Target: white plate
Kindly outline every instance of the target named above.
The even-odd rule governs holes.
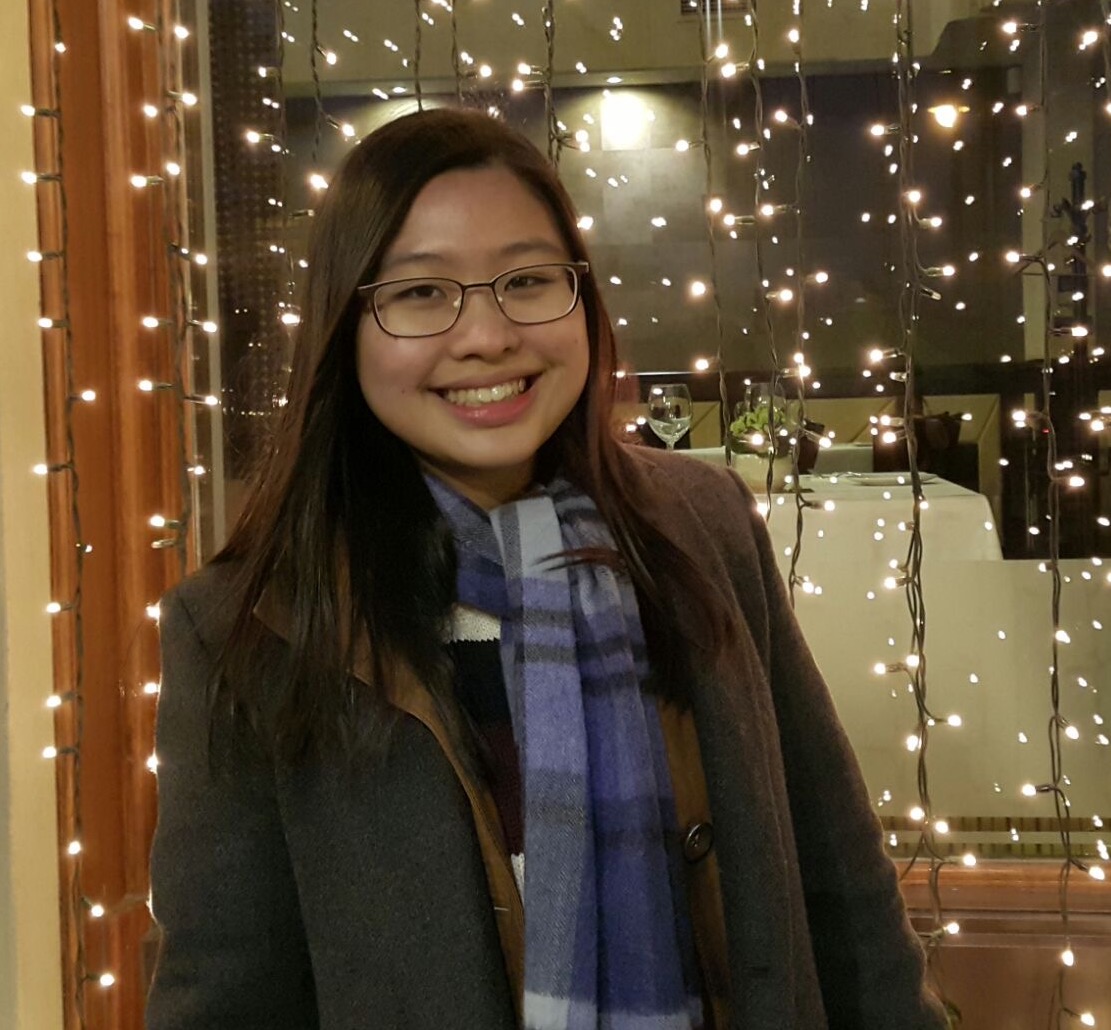
[[[839,479],[860,485],[878,487],[911,486],[911,477],[909,473],[850,473],[842,474]],[[937,476],[931,473],[920,473],[919,477],[922,484],[926,484],[936,480]]]

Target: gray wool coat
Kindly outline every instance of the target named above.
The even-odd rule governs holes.
[[[163,675],[157,729],[160,812],[151,861],[153,911],[163,934],[146,1016],[149,1030],[511,1030],[517,1021],[470,804],[442,748],[418,719],[402,717],[387,761],[371,775],[353,779],[326,761],[290,770],[244,753],[235,768],[213,775],[207,759],[206,680],[233,613],[226,568],[210,566],[173,589],[162,602]],[[924,988],[922,948],[910,927],[860,773],[824,683],[801,636],[752,496],[733,474],[678,455],[630,447],[622,458],[628,483],[657,524],[698,559],[708,580],[728,584],[746,627],[716,667],[701,670],[690,689],[714,827],[732,986],[729,1025],[736,1030],[938,1030],[947,1024],[937,1000]],[[259,676],[274,675],[288,655],[284,640],[269,634],[256,657]]]

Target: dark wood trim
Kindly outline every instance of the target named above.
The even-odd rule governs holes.
[[[1059,887],[1062,862],[1029,860],[1010,862],[998,861],[982,862],[971,870],[958,866],[943,869],[939,879],[942,918],[960,923],[960,934],[945,939],[944,947],[1021,948],[1062,949],[1064,936]],[[1069,938],[1074,947],[1087,946],[1111,949],[1111,884],[1097,881],[1074,867],[1069,878]],[[918,862],[901,881],[901,890],[913,923],[918,930],[927,934],[934,925],[928,866]],[[907,862],[897,863],[901,874],[905,873]]]

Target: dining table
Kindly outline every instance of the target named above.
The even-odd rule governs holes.
[[[1034,809],[1021,794],[1022,785],[1040,774],[1042,754],[1032,744],[1043,737],[1053,636],[1050,619],[1051,579],[1042,562],[1004,560],[990,504],[984,495],[924,473],[918,539],[914,538],[912,490],[908,473],[849,473],[800,476],[800,492],[754,493],[753,502],[763,514],[783,582],[791,583],[795,613],[861,764],[878,814],[904,817],[916,802],[918,714],[908,660],[915,654],[915,615],[924,618],[928,703],[938,722],[930,732],[930,784],[940,812],[948,817],[994,818]],[[1061,646],[1061,669],[1069,714],[1083,729],[1082,743],[1069,756],[1078,777],[1073,788],[1076,804],[1111,808],[1111,750],[1099,719],[1111,717],[1103,698],[1111,696],[1111,634],[1101,628],[1111,621],[1111,575],[1096,559],[1065,562],[1061,620],[1071,643]],[[693,456],[724,465],[724,452],[717,450]],[[915,555],[920,592],[905,578]]]

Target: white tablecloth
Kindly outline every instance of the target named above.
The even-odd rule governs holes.
[[[847,561],[857,566],[864,560],[878,570],[886,570],[891,558],[904,558],[910,532],[899,524],[909,524],[913,509],[908,474],[866,473],[837,476],[803,476],[804,497],[821,505],[804,511],[803,551],[809,562],[841,564]],[[987,497],[931,475],[924,475],[924,492],[928,506],[921,517],[925,561],[1000,560],[1003,554]],[[774,495],[768,526],[781,559],[791,557],[786,549],[795,545],[794,494]],[[679,452],[713,464],[725,465],[724,448],[695,448]],[[847,444],[834,456],[859,462],[859,456],[850,450],[861,445]],[[826,501],[833,503],[833,511],[825,510]]]
[[[831,478],[807,475],[802,481],[806,499],[820,506],[805,509],[801,555],[815,568],[837,567],[847,563],[871,567],[882,583],[892,559],[904,560],[909,542],[912,499],[908,476],[895,474],[866,474]],[[1001,560],[1002,553],[988,498],[944,480],[927,477],[923,487],[926,503],[921,520],[924,561],[929,563],[962,560]],[[768,525],[779,556],[789,564],[790,549],[796,545],[795,500],[792,494],[773,495]]]
[[[929,759],[931,793],[939,816],[1049,815],[1048,801],[1021,796],[1022,783],[1044,779],[1048,672],[1051,659],[1050,577],[1038,570],[1039,562],[1004,561],[987,498],[946,481],[934,478],[924,484],[922,576],[927,624],[928,695],[930,707],[942,721],[930,732]],[[905,589],[885,589],[883,582],[907,557],[912,501],[909,485],[885,485],[877,476],[804,477],[805,498],[834,507],[806,508],[797,573],[809,580],[811,592],[796,588],[796,613],[863,768],[870,792],[881,814],[905,815],[917,801],[916,754],[906,747],[907,738],[916,731],[916,708],[906,672],[875,674],[873,666],[904,661],[911,644],[911,622]],[[1081,741],[1067,743],[1069,768],[1076,774],[1070,791],[1078,812],[1111,810],[1111,746],[1102,743],[1111,728],[1111,634],[1110,563],[1067,562],[1062,621],[1072,640],[1061,652],[1063,703],[1068,718],[1081,728]],[[794,495],[773,495],[768,528],[785,579],[796,543]],[[960,728],[944,724],[948,715],[960,715]]]

